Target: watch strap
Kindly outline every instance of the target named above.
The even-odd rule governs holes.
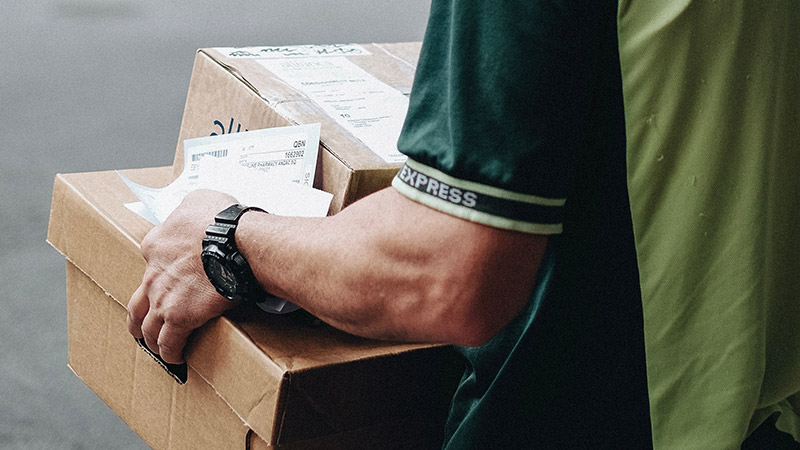
[[[236,225],[244,213],[253,210],[266,213],[265,209],[253,206],[244,206],[238,203],[232,205],[218,213],[215,217],[215,222],[226,224]]]

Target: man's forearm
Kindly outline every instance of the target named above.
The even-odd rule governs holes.
[[[484,342],[502,328],[527,302],[546,243],[546,237],[495,229],[450,216],[416,203],[389,188],[357,202],[335,216],[317,219],[280,217],[248,212],[241,220],[236,239],[260,282],[271,292],[293,301],[333,326],[355,334],[376,338],[477,345]]]

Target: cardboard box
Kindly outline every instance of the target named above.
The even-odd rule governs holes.
[[[175,177],[183,170],[183,141],[190,138],[295,124],[321,123],[320,154],[314,187],[334,194],[330,212],[335,213],[359,198],[391,184],[392,179],[403,162],[388,162],[373,151],[361,139],[361,129],[349,129],[309,96],[266,68],[263,61],[274,61],[277,56],[296,52],[297,47],[239,49],[209,48],[197,51],[186,102],[174,163]],[[346,58],[345,64],[367,72],[361,78],[372,78],[390,87],[392,93],[410,94],[421,43],[395,43],[337,47],[318,47],[317,54],[322,53],[338,58]],[[327,57],[318,57],[314,60],[325,62]],[[396,146],[396,136],[389,138]],[[301,61],[290,56],[288,61]]]
[[[289,317],[272,315],[244,305],[208,323],[193,334],[186,349],[186,382],[181,386],[158,363],[143,351],[126,331],[124,307],[141,280],[145,266],[138,244],[152,225],[123,206],[136,198],[113,171],[56,175],[47,240],[67,258],[69,367],[153,448],[438,448],[448,404],[462,367],[448,347],[387,343],[358,338],[326,326],[315,325]],[[125,170],[124,175],[139,183],[155,186],[166,185],[174,175],[171,167]]]

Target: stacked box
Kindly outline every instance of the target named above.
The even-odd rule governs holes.
[[[114,171],[56,175],[47,240],[67,259],[69,367],[153,448],[438,448],[450,398],[460,375],[462,365],[449,347],[380,342],[353,336],[326,326],[289,316],[272,315],[244,304],[199,328],[191,337],[185,351],[186,365],[168,368],[146,353],[127,332],[125,306],[142,279],[145,263],[140,252],[140,242],[153,225],[124,206],[137,199]],[[268,72],[256,57],[229,56],[238,50],[206,49],[197,54],[179,140],[240,130],[314,122],[322,122],[321,146],[316,187],[334,193],[333,213],[360,197],[389,184],[400,163],[375,153],[344,123],[327,116],[324,109]],[[350,48],[360,49],[357,56],[335,56],[336,61],[349,61],[394,89],[408,93],[419,44],[372,44],[352,47],[330,47],[330,52]],[[121,171],[130,180],[153,187],[166,186],[182,168],[182,146],[179,142],[174,166]]]

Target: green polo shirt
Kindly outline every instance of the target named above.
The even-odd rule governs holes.
[[[453,402],[444,445],[453,448],[735,448],[768,414],[781,413],[777,425],[786,430],[800,426],[793,405],[800,387],[800,272],[796,206],[800,203],[799,77],[800,69],[799,9],[787,1],[756,5],[693,1],[639,2],[496,1],[434,1],[406,121],[398,146],[410,159],[392,183],[403,194],[440,211],[489,226],[552,236],[528,307],[486,346],[460,349],[468,366]]]
[[[552,234],[536,288],[526,309],[494,339],[480,348],[460,348],[468,367],[454,399],[445,435],[449,448],[575,448],[603,442],[623,448],[650,446],[650,432],[644,356],[641,302],[625,178],[625,132],[615,20],[616,2],[598,1],[577,9],[568,2],[460,1],[434,3],[412,93],[409,112],[398,147],[411,158],[395,179],[394,186],[409,197],[445,212],[487,225],[524,232]]]

